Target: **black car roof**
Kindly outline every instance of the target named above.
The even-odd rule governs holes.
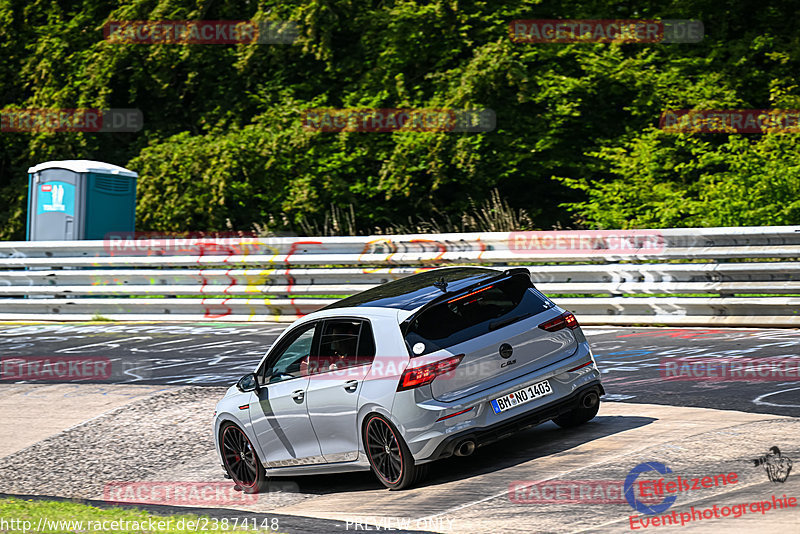
[[[456,292],[487,279],[501,275],[502,271],[492,269],[476,267],[456,267],[452,268],[433,269],[400,279],[385,283],[352,296],[345,298],[323,308],[328,309],[363,306],[393,308],[407,310],[413,310],[424,305],[445,293]]]

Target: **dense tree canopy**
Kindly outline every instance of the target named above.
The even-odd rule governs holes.
[[[800,108],[800,36],[795,27],[800,5],[793,1],[716,0],[626,1],[307,0],[0,0],[0,92],[3,108],[139,108],[144,116],[144,128],[136,133],[0,132],[0,238],[23,238],[27,166],[50,159],[99,158],[140,172],[137,229],[166,231],[243,229],[272,220],[276,230],[295,229],[300,219],[320,217],[331,206],[354,205],[356,218],[363,227],[386,224],[412,215],[457,214],[495,188],[514,208],[526,208],[538,229],[556,226],[601,228],[780,224],[800,224],[800,151],[794,134],[673,134],[659,129],[658,118],[665,109]],[[705,23],[705,38],[697,44],[514,43],[507,33],[511,19],[699,19]],[[301,33],[292,45],[124,44],[104,41],[103,26],[111,20],[295,20]],[[318,132],[302,127],[302,111],[319,107],[492,109],[496,115],[496,130],[485,133],[421,132]]]

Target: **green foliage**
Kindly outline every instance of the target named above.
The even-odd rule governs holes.
[[[562,179],[564,183],[584,191],[590,200],[572,205],[572,209],[581,215],[588,225],[599,228],[637,228],[778,225],[798,224],[800,220],[800,148],[795,135],[772,134],[752,139],[745,135],[723,136],[722,144],[713,144],[703,136],[676,136],[652,130],[621,148],[607,149],[596,153],[597,157],[608,162],[616,179],[601,181]]]
[[[146,124],[139,133],[0,133],[0,238],[23,238],[27,166],[51,159],[89,158],[127,166],[140,172],[137,229],[165,231],[248,229],[258,222],[269,229],[298,231],[323,226],[331,207],[353,207],[353,224],[359,228],[384,228],[427,220],[458,220],[496,188],[513,210],[524,209],[535,228],[586,226],[598,228],[798,223],[797,135],[669,134],[658,129],[658,116],[666,109],[799,108],[800,41],[793,26],[800,6],[791,0],[742,1],[729,5],[709,0],[644,1],[633,5],[619,0],[546,3],[533,0],[387,0],[140,0],[98,1],[0,0],[0,94],[5,108],[141,108]],[[705,38],[699,44],[519,44],[508,39],[509,20],[537,18],[691,18],[705,21]],[[302,128],[301,112],[313,107],[442,107],[495,110],[498,127],[490,133],[321,133]],[[103,41],[102,26],[111,20],[294,20],[301,32],[295,45],[170,45],[120,44]]]

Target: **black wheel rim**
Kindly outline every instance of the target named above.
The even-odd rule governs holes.
[[[227,426],[223,432],[222,444],[223,456],[225,463],[229,473],[236,483],[242,486],[251,487],[255,486],[258,474],[257,465],[257,458],[255,452],[246,435],[238,427],[232,426]]]
[[[376,417],[368,423],[367,432],[367,446],[372,466],[379,475],[390,484],[396,484],[403,475],[403,463],[399,443],[394,432],[388,424],[380,418]]]

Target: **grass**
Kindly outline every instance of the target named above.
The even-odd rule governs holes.
[[[274,231],[294,233],[306,236],[338,236],[419,234],[436,234],[458,232],[497,232],[521,230],[532,230],[534,226],[533,219],[525,209],[513,209],[496,188],[479,204],[471,199],[468,208],[459,215],[446,214],[434,208],[427,217],[418,216],[385,224],[370,224],[357,218],[354,204],[343,206],[331,204],[329,212],[311,218],[303,216],[297,224],[291,224],[288,214],[282,214],[279,221],[273,216],[262,224],[255,223],[252,228],[260,236],[274,236]]]
[[[191,515],[158,515],[134,508],[124,508],[118,507],[100,508],[76,502],[66,501],[28,500],[13,498],[1,498],[0,503],[0,533],[20,533],[34,531],[41,533],[97,532],[127,534],[142,533],[175,534],[190,532],[247,532],[244,528],[234,529],[233,519],[222,519]],[[270,532],[268,524],[264,524],[260,532]],[[249,519],[247,527],[253,532],[253,520]],[[262,526],[259,519],[257,526]]]

